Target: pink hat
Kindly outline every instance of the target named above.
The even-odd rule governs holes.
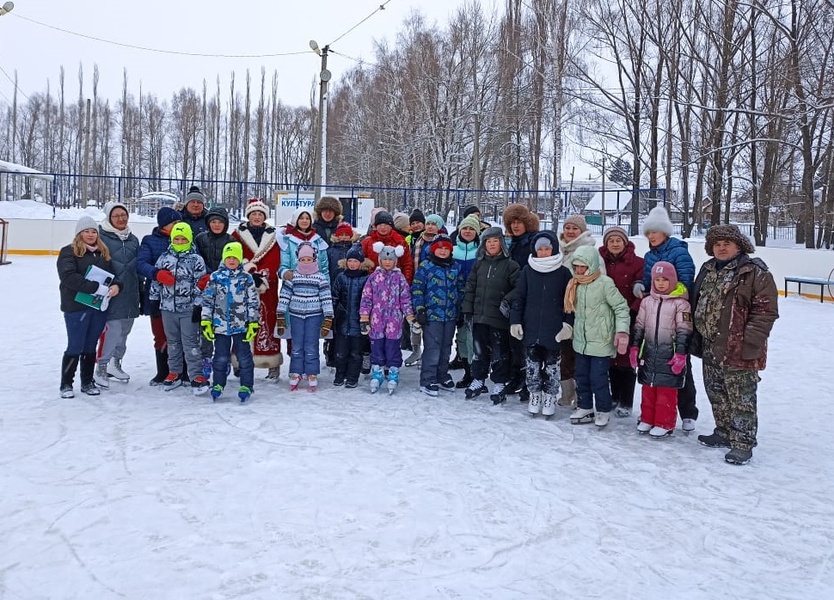
[[[298,264],[297,269],[299,273],[306,275],[312,274],[318,271],[318,264],[316,259],[310,263],[302,263],[300,259],[307,257],[311,257],[317,259],[317,252],[313,245],[308,242],[302,242],[297,250]]]
[[[670,291],[676,288],[678,281],[678,277],[675,268],[670,262],[660,261],[653,265],[651,270],[652,284],[652,288],[655,292],[657,291],[654,286],[654,279],[657,277],[668,279],[671,285]]]

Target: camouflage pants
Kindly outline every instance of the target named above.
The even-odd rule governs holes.
[[[560,395],[560,365],[561,361],[560,350],[551,350],[539,345],[534,345],[526,349],[525,375],[528,392],[543,392],[558,399]]]
[[[757,445],[756,437],[758,424],[757,415],[757,385],[760,380],[757,371],[730,368],[720,365],[705,348],[703,359],[703,377],[707,395],[710,401],[715,422],[715,433],[728,438],[732,447],[748,451]]]

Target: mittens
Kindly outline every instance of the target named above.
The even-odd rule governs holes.
[[[632,346],[629,352],[629,363],[632,368],[635,369],[638,367],[639,361],[639,348],[635,346]]]
[[[367,321],[362,320],[364,321],[360,321],[360,331],[361,335],[366,336],[370,335],[370,323]]]
[[[256,322],[252,322],[247,325],[247,331],[244,337],[244,342],[248,343],[252,341],[255,337],[259,328],[259,324]]]
[[[328,317],[323,320],[323,322],[320,331],[320,337],[325,338],[329,335],[332,328],[332,318]]]
[[[201,323],[201,318],[202,308],[199,306],[194,306],[192,310],[192,323]]]
[[[638,281],[633,284],[632,292],[635,297],[639,299],[643,298],[645,294],[645,287],[643,283]]]
[[[563,323],[561,330],[556,334],[555,339],[558,342],[571,339],[573,334],[573,327],[567,323]]]
[[[628,351],[629,338],[629,334],[624,332],[619,332],[615,334],[614,344],[618,354],[624,354]]]
[[[672,359],[669,360],[667,364],[670,365],[672,373],[676,375],[680,375],[683,371],[686,365],[686,355],[682,354],[675,354]]]
[[[421,310],[416,313],[415,316],[416,321],[422,326],[420,327],[426,327],[428,324],[428,319],[427,314],[425,310]]]
[[[261,286],[264,282],[264,278],[261,274],[252,272],[251,275],[253,279],[256,288],[260,288]]]
[[[275,337],[279,337],[284,335],[286,330],[286,319],[282,316],[277,316],[276,320],[275,331]]]
[[[198,279],[197,286],[200,290],[204,290],[208,283],[210,278],[210,274],[205,274],[199,280]]]
[[[173,274],[168,270],[158,270],[155,277],[157,281],[163,285],[170,286],[175,286],[176,280]]]
[[[215,335],[213,325],[211,320],[202,320],[200,323],[202,330],[203,335],[207,341],[214,341]]]
[[[510,335],[514,338],[518,340],[523,340],[523,328],[521,324],[514,324],[510,326]]]

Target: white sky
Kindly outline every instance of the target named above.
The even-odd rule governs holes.
[[[236,71],[238,83],[244,81],[246,68],[250,69],[254,89],[262,66],[266,67],[268,82],[274,68],[279,71],[279,95],[286,104],[296,105],[309,104],[321,61],[308,47],[309,39],[316,39],[320,46],[331,43],[385,3],[385,7],[332,46],[332,50],[357,59],[372,60],[373,39],[393,39],[406,17],[417,9],[431,22],[443,26],[464,0],[300,0],[271,2],[263,0],[147,0],[129,3],[123,0],[15,0],[15,10],[0,18],[0,66],[12,78],[17,69],[19,88],[24,94],[45,90],[47,78],[56,89],[60,65],[65,66],[67,95],[77,96],[78,63],[83,63],[87,90],[91,90],[93,64],[98,64],[100,75],[99,94],[112,99],[120,97],[123,69],[127,68],[130,88],[136,93],[140,80],[143,88],[167,99],[181,87],[201,88],[204,77],[212,88],[219,73],[224,94],[231,71]],[[246,59],[232,58],[187,57],[131,49],[67,34],[26,20],[30,19],[75,33],[147,48],[205,54],[249,55],[303,52],[294,56]],[[355,63],[342,55],[331,54],[327,65],[336,80]],[[0,99],[11,99],[14,88],[12,82],[0,71]],[[484,0],[483,6],[492,6],[491,0]]]

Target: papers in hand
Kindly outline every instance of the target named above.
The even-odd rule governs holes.
[[[99,289],[93,294],[78,292],[75,297],[75,301],[101,311],[106,311],[109,306],[110,298],[108,294],[110,286],[114,279],[114,275],[94,265],[90,265],[85,273],[85,279],[99,284]]]

